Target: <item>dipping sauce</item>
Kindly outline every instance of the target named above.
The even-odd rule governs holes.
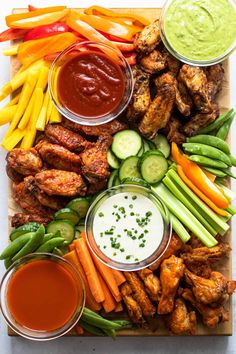
[[[147,258],[155,252],[159,246],[162,240],[164,229],[163,219],[158,209],[150,199],[144,195],[132,192],[123,192],[118,194],[113,195],[104,201],[99,207],[94,218],[93,227],[94,238],[101,251],[109,258],[122,263],[137,263]]]
[[[9,280],[6,294],[8,307],[13,317],[19,324],[32,330],[45,331],[51,331],[63,327],[72,317],[77,309],[79,292],[76,282],[71,273],[64,267],[56,262],[48,260],[36,260],[26,264],[17,269]]]
[[[236,37],[236,12],[229,0],[173,0],[167,9],[164,18],[164,31],[167,40],[173,49],[179,54],[191,60],[201,61],[214,59],[225,54],[224,53],[234,44]]]
[[[97,51],[87,51],[79,53],[79,54],[66,62],[61,68],[58,77],[57,83],[59,100],[67,109],[73,113],[83,117],[100,117],[110,113],[118,107],[122,100],[124,93],[125,86],[123,73],[118,63],[114,61],[104,54]]]

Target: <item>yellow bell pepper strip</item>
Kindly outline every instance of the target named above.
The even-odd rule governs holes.
[[[205,175],[201,168],[195,163],[191,161],[185,156],[181,154],[176,143],[172,143],[172,156],[175,162],[182,167],[183,171],[190,181],[218,207],[224,209],[228,208],[229,202],[213,182],[211,182],[209,178]]]
[[[51,116],[53,107],[53,103],[51,98],[49,94],[49,99],[47,109],[46,119],[46,123],[49,123]]]
[[[19,92],[18,94],[13,97],[3,108],[6,108],[17,104],[19,100],[20,94]]]
[[[6,48],[2,50],[2,54],[5,56],[12,56],[17,55],[18,50],[19,46],[19,44],[15,44],[17,45],[14,45],[8,48]]]
[[[13,92],[13,90],[10,83],[8,83],[4,85],[1,90],[0,97],[0,101],[1,101],[7,97],[7,96]]]
[[[18,71],[16,75],[13,77],[9,83],[12,89],[12,91],[14,91],[16,90],[24,84],[27,78],[30,69],[31,70],[33,69],[38,70],[43,64],[44,66],[44,61],[42,60],[38,60],[28,68],[27,69]]]
[[[56,6],[54,7],[50,7],[42,8],[29,12],[25,12],[17,14],[14,14],[6,16],[6,23],[8,27],[15,28],[33,28],[39,26],[53,23],[58,21],[69,13],[69,9],[66,8],[66,6]]]
[[[44,57],[46,55],[55,52],[61,51],[76,42],[76,36],[69,32],[58,34],[59,35],[40,39],[28,41],[20,44],[18,52],[18,58],[24,67],[27,67],[33,63],[37,60]]]
[[[179,165],[177,165],[177,171],[180,177],[187,186],[202,200],[210,207],[213,211],[222,216],[229,216],[228,212],[224,210],[219,208],[204,194],[197,188],[185,174],[181,166]]]
[[[137,33],[141,31],[141,28],[136,26],[131,26],[124,24],[117,23],[106,19],[104,19],[98,16],[92,15],[80,14],[80,19],[88,24],[97,30],[100,30],[106,33],[117,36],[124,39],[131,40],[134,36]]]
[[[0,42],[4,42],[5,41],[18,39],[23,38],[28,31],[27,29],[10,28],[0,33]]]
[[[134,22],[136,22],[142,25],[146,26],[150,24],[150,21],[147,19],[135,14],[123,12],[116,12],[112,10],[99,6],[92,6],[84,10],[85,13],[89,15],[103,15],[111,17],[118,17],[116,18],[123,17],[128,18],[132,20]]]
[[[47,123],[47,113],[48,103],[50,98],[48,88],[44,96],[43,104],[41,108],[41,110],[38,117],[36,125],[36,129],[40,131],[44,131],[46,123]]]
[[[4,141],[3,141],[1,145],[7,150],[12,150],[22,139],[25,135],[25,130],[20,130],[18,127],[17,129],[13,131],[9,137]]]
[[[52,107],[51,115],[49,121],[49,123],[60,123],[62,120],[61,115],[58,111],[54,105]]]
[[[17,108],[17,105],[13,105],[11,106],[5,107],[1,109],[0,110],[0,126],[4,125],[12,121],[13,117],[16,112]]]

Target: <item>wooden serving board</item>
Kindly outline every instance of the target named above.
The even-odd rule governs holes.
[[[232,302],[230,298],[229,302],[226,306],[229,310],[229,321],[221,324],[216,329],[210,329],[200,324],[198,325],[197,336],[221,335],[228,336],[232,335]],[[162,319],[159,319],[157,329],[155,332],[143,329],[133,330],[132,329],[120,331],[118,336],[172,336],[170,332],[167,329]],[[222,90],[218,97],[221,112],[227,111],[230,107],[230,91],[229,62],[228,60],[223,63],[225,72],[225,75]],[[149,19],[152,21],[158,18],[161,10],[156,8],[151,8],[147,9],[143,8],[144,9],[115,9],[115,11],[120,12],[124,11],[140,15]],[[20,212],[20,208],[14,201],[12,194],[12,185],[10,181],[8,191],[9,195],[8,202],[9,232],[11,228],[10,226],[11,218],[16,212]],[[217,269],[223,273],[228,279],[232,279],[232,256],[230,256],[217,265]],[[11,60],[11,74],[12,76],[19,70],[19,62],[14,56]],[[225,239],[232,247],[232,233],[231,230],[225,235]],[[8,335],[13,336],[17,334],[8,327]],[[25,12],[25,9],[13,9],[13,13]],[[75,331],[71,331],[66,336],[78,336]]]

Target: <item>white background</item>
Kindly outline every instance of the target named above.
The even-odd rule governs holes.
[[[143,354],[166,353],[183,354],[188,353],[201,354],[205,353],[212,354],[236,354],[236,333],[231,337],[177,337],[167,338],[163,337],[151,338],[118,338],[115,342],[109,338],[62,338],[51,342],[41,343],[33,342],[20,338],[11,338],[7,336],[7,328],[0,313],[0,354],[70,354],[74,353],[83,354],[88,354],[92,353],[101,354]],[[92,1],[88,0],[81,1],[69,0],[71,1],[59,0],[42,1],[37,0],[30,2],[30,0],[0,0],[0,31],[5,29],[4,17],[11,12],[11,8],[22,8],[27,7],[28,3],[39,7],[57,5],[66,5],[69,7],[86,7],[95,4],[108,7],[161,7],[164,1],[152,0],[141,1],[135,0],[96,0]],[[7,179],[5,171],[5,158],[6,152],[0,147],[0,251],[4,248],[7,242]],[[236,107],[236,67],[235,63],[236,55],[231,57],[231,105]],[[9,80],[9,60],[1,55],[0,64],[0,87]],[[232,133],[233,153],[236,155],[235,133]],[[0,140],[2,140],[6,127],[0,128]],[[0,263],[0,280],[3,274],[4,270],[2,262]],[[235,329],[236,308],[234,300],[234,327]],[[7,44],[0,44],[0,50],[9,45]],[[233,240],[236,236],[234,222],[233,229]],[[236,268],[234,265],[233,274],[236,280]],[[233,251],[236,252],[236,243],[234,239]],[[235,123],[232,131],[234,132],[236,128]],[[234,190],[236,190],[236,184],[233,183]],[[233,262],[235,264],[236,257],[234,255]]]

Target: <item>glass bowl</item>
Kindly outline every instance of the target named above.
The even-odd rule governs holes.
[[[165,30],[165,16],[168,9],[171,4],[172,4],[173,0],[167,0],[164,4],[163,8],[162,9],[159,21],[159,25],[161,38],[163,43],[168,51],[175,57],[179,60],[190,65],[197,66],[210,66],[221,62],[228,58],[236,48],[236,41],[222,54],[214,58],[207,60],[198,60],[192,59],[178,53],[168,39]],[[228,0],[229,2],[235,10],[236,12],[236,4],[234,0]]]
[[[88,244],[91,250],[98,259],[105,264],[111,268],[123,271],[136,271],[144,268],[149,266],[159,259],[165,251],[170,241],[172,232],[172,227],[169,214],[167,209],[163,203],[157,195],[148,188],[139,185],[129,184],[123,184],[109,189],[98,195],[91,205],[89,209],[86,217],[85,226],[86,235]],[[146,258],[142,260],[135,262],[120,262],[109,257],[105,254],[96,242],[96,238],[94,234],[94,222],[95,216],[98,210],[103,203],[113,196],[125,192],[131,192],[140,195],[145,196],[153,203],[160,213],[160,215],[163,225],[163,232],[161,240],[159,246]],[[140,208],[142,207],[140,204]]]
[[[84,308],[85,302],[85,289],[83,281],[79,273],[73,265],[65,259],[59,256],[53,254],[45,253],[32,253],[14,262],[11,266],[6,272],[3,277],[0,286],[0,305],[2,313],[7,323],[12,329],[15,332],[21,336],[31,340],[44,341],[55,339],[62,336],[72,329],[79,320],[82,314]],[[30,262],[38,261],[36,260],[49,260],[57,263],[64,267],[75,280],[78,285],[78,302],[77,307],[73,315],[67,323],[62,327],[55,330],[49,331],[45,331],[33,330],[21,325],[15,320],[10,311],[8,307],[7,301],[7,297],[8,283],[12,276],[17,270]]]
[[[50,69],[49,76],[49,89],[50,95],[54,104],[59,112],[64,116],[70,120],[74,122],[78,123],[82,125],[88,125],[93,126],[103,124],[110,121],[114,119],[118,116],[124,111],[128,104],[132,96],[134,83],[132,71],[130,66],[127,61],[124,57],[119,51],[108,45],[100,42],[84,41],[85,42],[76,43],[67,48],[61,53],[58,56],[53,62]],[[61,67],[77,53],[75,52],[95,51],[100,52],[107,55],[111,54],[110,55],[118,59],[119,65],[123,74],[124,82],[124,92],[123,97],[119,105],[113,109],[113,111],[101,116],[88,117],[79,115],[65,107],[62,102],[60,102],[57,92],[57,84],[58,74]],[[115,60],[111,58],[111,56],[110,59]]]

